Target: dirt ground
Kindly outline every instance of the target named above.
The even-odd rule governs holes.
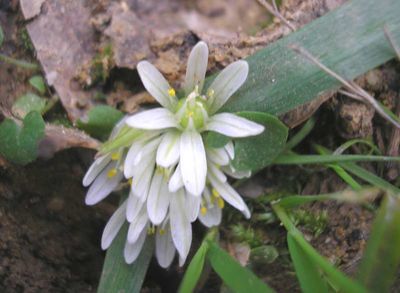
[[[116,206],[117,199],[90,208],[84,205],[85,190],[80,183],[94,155],[94,151],[79,149],[69,149],[58,153],[51,159],[40,159],[22,168],[0,160],[0,292],[95,292],[101,272],[104,255],[100,248],[100,236],[105,223]],[[312,143],[320,143],[329,148],[334,148],[350,138],[372,137],[383,153],[397,156],[398,148],[390,148],[393,140],[392,127],[377,117],[369,107],[336,94],[324,103],[315,114],[318,124],[304,143],[300,144],[296,150],[302,153],[310,153]],[[331,203],[316,203],[305,208],[310,213],[326,212],[327,222],[320,234],[316,235],[305,226],[300,226],[311,242],[319,251],[349,274],[354,273],[363,251],[369,232],[373,215],[372,211],[358,205]],[[342,189],[345,185],[332,171],[319,167],[275,167],[267,169],[248,182],[242,187],[245,195],[251,196],[258,191],[269,193],[287,191],[309,194],[327,193]],[[269,224],[259,223],[253,228],[261,231],[263,244],[276,246],[280,255],[274,262],[253,267],[255,272],[279,292],[299,292],[299,287],[287,253],[285,230],[275,222]],[[19,9],[18,1],[0,0],[0,23],[6,35],[6,40],[0,52],[16,58],[37,62],[35,53],[26,31],[24,19]],[[358,79],[358,83],[373,94],[392,110],[396,110],[400,87],[400,67],[398,62],[392,61]],[[15,99],[28,90],[28,80],[33,72],[0,62],[0,106],[3,110],[1,116],[2,120]],[[179,269],[176,264],[167,271],[160,269],[156,264],[152,263],[142,292],[175,292],[184,269]],[[364,164],[368,169],[394,183],[398,176],[398,166],[379,167],[374,164]],[[202,292],[219,292],[220,280],[211,272],[207,281],[203,282]],[[106,102],[126,110],[135,109],[137,100],[132,105],[121,99],[114,100],[112,93]],[[118,88],[118,83],[125,84],[120,72],[111,76],[113,85],[105,83],[105,89]],[[231,223],[224,221],[223,228],[224,243],[233,243],[229,228]],[[246,28],[260,29],[263,25],[262,21],[245,23]],[[207,5],[199,7],[209,15],[218,15],[222,10],[208,11]],[[58,104],[54,111],[62,112],[65,119],[72,116]],[[120,85],[118,93],[126,92],[126,96],[131,97],[129,88]],[[196,226],[199,235],[194,243],[198,242],[204,229]],[[101,14],[101,6],[109,2],[100,0],[97,15]],[[214,60],[216,67],[227,62]],[[162,55],[153,57],[157,64]],[[130,75],[135,76],[134,70],[127,70]],[[362,151],[355,147],[354,152]]]

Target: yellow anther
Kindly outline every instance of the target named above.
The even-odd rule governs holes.
[[[159,229],[159,233],[160,235],[164,235],[165,234],[165,230],[163,229]]]
[[[193,117],[194,113],[193,111],[188,111],[190,112],[186,112],[188,113],[186,114],[188,118],[191,117]]]
[[[217,204],[220,209],[223,209],[225,204],[223,199],[220,197],[217,199]]]
[[[129,185],[132,185],[133,181],[132,177],[131,179],[130,177],[128,180]]]
[[[120,154],[118,153],[112,153],[111,155],[111,159],[115,161],[120,159]]]
[[[176,94],[175,90],[173,88],[169,88],[168,91],[169,96],[174,97]]]
[[[207,92],[207,96],[211,98],[212,96],[213,98],[214,93],[215,93],[213,89],[209,89]]]
[[[207,208],[204,206],[202,206],[200,210],[201,214],[204,216],[207,212]]]
[[[213,197],[218,198],[220,197],[220,195],[216,189],[214,188],[212,188],[212,193]]]
[[[118,171],[114,168],[110,170],[109,170],[107,174],[108,179],[109,178],[113,178],[112,177],[116,176],[117,172]]]

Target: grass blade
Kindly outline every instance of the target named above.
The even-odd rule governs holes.
[[[311,262],[308,256],[302,249],[300,245],[294,240],[292,235],[288,233],[287,238],[288,245],[290,254],[296,271],[296,275],[299,281],[302,292],[307,293],[324,292],[328,292],[328,286],[326,282],[321,275],[320,272],[313,262]]]
[[[331,163],[363,161],[366,162],[374,162],[372,161],[381,162],[387,162],[391,161],[396,162],[400,162],[400,157],[379,156],[365,155],[307,155],[287,154],[283,154],[278,157],[274,160],[274,164],[289,165],[296,164],[294,165],[307,164],[322,164]]]
[[[249,270],[243,267],[226,252],[222,249],[214,242],[209,242],[210,247],[206,258],[210,261],[212,267],[215,271],[222,279],[227,286],[232,290],[239,293],[260,292],[266,293],[275,292],[274,290],[269,287],[259,279]]]
[[[187,268],[183,279],[180,285],[179,293],[188,293],[193,292],[200,277],[203,269],[205,260],[208,250],[209,246],[207,241],[203,241],[203,242],[194,256],[192,260]]]
[[[136,261],[131,265],[126,264],[123,255],[123,253],[128,227],[126,223],[121,229],[110,248],[108,249],[103,267],[103,271],[97,293],[117,293],[124,292],[135,293],[140,292],[154,249],[153,237],[147,237],[146,241],[140,254]]]
[[[400,235],[399,231],[400,223],[400,197],[397,196],[387,195],[382,204],[375,219],[368,244],[361,264],[358,279],[372,292],[389,292],[391,285],[396,278],[400,261]]]
[[[289,233],[297,243],[304,251],[308,256],[311,261],[325,274],[327,279],[335,288],[338,292],[353,293],[365,293],[366,291],[361,284],[351,279],[335,267],[327,260],[322,256],[309,244],[300,231],[296,228],[283,208],[278,204],[274,204],[273,208],[276,214],[283,224]]]

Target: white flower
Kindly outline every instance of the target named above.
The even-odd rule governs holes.
[[[86,204],[94,204],[106,197],[118,184],[124,176],[132,184],[129,197],[112,216],[105,228],[102,240],[102,248],[107,249],[125,221],[129,222],[129,227],[124,254],[126,262],[131,263],[136,259],[144,243],[147,234],[156,234],[156,255],[160,265],[167,268],[171,263],[177,250],[181,265],[189,253],[192,237],[191,223],[198,219],[205,225],[209,227],[220,224],[225,201],[250,218],[250,212],[240,195],[229,185],[226,175],[236,178],[250,177],[250,172],[238,172],[230,165],[234,157],[234,145],[231,140],[222,148],[211,148],[205,145],[203,135],[211,131],[235,138],[258,135],[264,130],[263,126],[231,113],[216,113],[245,81],[248,73],[248,65],[246,61],[238,61],[231,64],[220,73],[204,93],[203,88],[208,58],[208,46],[203,42],[199,42],[190,53],[184,84],[184,96],[179,100],[175,91],[157,69],[147,61],[140,62],[137,67],[139,75],[146,89],[163,106],[132,115],[119,124],[111,139],[124,141],[110,152],[98,158],[89,169],[83,181],[85,186],[91,185],[86,200]],[[122,123],[128,125],[121,128]]]

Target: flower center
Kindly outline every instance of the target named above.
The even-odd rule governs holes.
[[[208,118],[208,114],[206,108],[206,97],[199,94],[197,86],[194,91],[189,94],[185,99],[181,99],[178,104],[176,115],[180,124],[183,129],[191,128],[192,129],[201,130],[204,126]]]

